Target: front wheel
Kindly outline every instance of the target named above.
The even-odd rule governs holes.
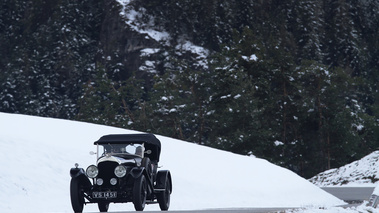
[[[144,175],[141,175],[140,177],[136,179],[133,188],[133,203],[136,211],[143,211],[144,208],[146,203],[147,190],[147,186],[146,179]]]
[[[102,212],[108,212],[109,206],[109,202],[99,202],[98,205],[99,211]]]
[[[84,207],[84,195],[82,191],[82,187],[78,178],[72,178],[70,184],[70,192],[72,208],[73,208],[74,212],[79,213],[77,212],[82,212]]]
[[[158,194],[157,195],[157,199],[161,210],[163,211],[167,211],[169,209],[170,203],[171,185],[170,179],[167,177],[166,176],[165,185],[165,191]]]

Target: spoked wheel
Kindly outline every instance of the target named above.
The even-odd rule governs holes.
[[[70,192],[72,208],[73,208],[74,212],[78,213],[83,211],[84,203],[84,195],[82,191],[82,187],[78,178],[72,178],[70,184]]]
[[[144,175],[141,175],[140,177],[136,179],[134,184],[133,191],[133,203],[136,211],[143,211],[144,208],[146,203],[147,189],[147,185],[146,180]]]
[[[98,205],[99,211],[102,212],[108,212],[109,206],[109,202],[99,202]]]
[[[166,176],[165,185],[165,191],[158,194],[157,195],[157,199],[161,210],[163,211],[167,211],[169,209],[170,203],[171,185],[170,179],[167,177]]]

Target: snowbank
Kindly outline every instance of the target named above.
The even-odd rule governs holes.
[[[0,171],[0,209],[4,212],[72,212],[69,193],[70,169],[76,163],[85,168],[96,161],[94,156],[89,155],[89,151],[95,151],[94,141],[106,134],[129,133],[135,133],[134,131],[86,123],[5,113],[0,113],[0,148],[3,160]],[[319,206],[327,207],[343,204],[342,201],[325,192],[289,170],[274,165],[262,159],[238,155],[162,136],[156,136],[161,140],[162,148],[160,165],[165,169],[171,170],[173,178],[173,191],[170,210],[183,210],[219,208],[277,207],[296,207]],[[133,210],[133,204],[111,204],[110,211]],[[85,206],[84,211],[97,211],[97,205],[91,204]],[[159,210],[158,205],[148,205],[145,210]]]
[[[379,151],[375,151],[361,159],[346,165],[339,168],[328,170],[319,174],[315,176],[309,180],[316,185],[321,187],[334,186],[347,186],[351,187],[355,186],[364,187],[375,187],[379,178]]]

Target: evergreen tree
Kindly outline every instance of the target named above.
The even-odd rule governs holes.
[[[359,46],[357,40],[359,37],[358,33],[353,24],[352,15],[350,9],[351,5],[344,1],[331,1],[327,0],[324,1],[325,27],[325,32],[326,34],[323,42],[324,50],[327,54],[325,55],[324,62],[332,67],[342,67],[346,69],[353,70],[358,68],[360,61],[359,62],[360,56]]]
[[[302,98],[301,113],[301,126],[300,133],[304,146],[303,150],[312,153],[305,155],[301,163],[306,169],[308,164],[313,165],[315,170],[322,171],[337,166],[344,165],[336,159],[353,160],[359,152],[358,146],[360,139],[353,125],[359,123],[359,119],[360,108],[354,94],[354,83],[347,73],[340,69],[329,70],[324,66],[311,61],[304,61],[302,68],[299,72],[299,79],[301,83],[301,94]],[[301,173],[308,178],[313,172],[305,169]]]
[[[150,117],[152,125],[149,129],[156,132],[174,137],[191,141],[198,143],[204,143],[207,134],[205,128],[207,120],[206,115],[208,104],[208,97],[210,83],[208,79],[209,74],[208,70],[204,70],[205,64],[196,62],[196,55],[185,49],[177,49],[181,52],[179,56],[167,57],[163,60],[164,68],[164,74],[155,76],[153,89],[149,94],[149,99],[148,104],[151,111]],[[163,53],[167,55],[167,52]]]
[[[84,92],[80,99],[79,112],[76,119],[89,122],[133,129],[134,122],[137,122],[133,112],[139,108],[144,91],[141,81],[136,79],[134,76],[124,81],[114,81],[108,77],[103,66],[99,64],[97,69],[97,73],[95,78],[87,82],[87,83],[84,87]]]
[[[101,11],[101,5],[96,3],[92,4],[86,1],[76,2],[16,1],[12,3],[5,3],[6,7],[10,7],[10,13],[18,14],[5,19],[4,25],[3,39],[5,50],[4,55],[10,58],[5,67],[4,79],[9,79],[3,84],[5,88],[13,77],[20,79],[23,89],[16,91],[13,97],[23,97],[7,101],[8,105],[14,106],[15,112],[45,116],[67,118],[72,118],[76,111],[76,100],[79,96],[82,83],[90,76],[94,66],[93,56],[97,51],[97,31],[91,34],[94,29],[98,29],[100,20],[98,16]],[[19,38],[13,42],[14,36],[9,36],[17,27]],[[21,9],[14,11],[19,4]],[[19,87],[14,85],[10,87]]]
[[[322,2],[315,0],[306,0],[302,1],[295,1],[288,12],[287,25],[288,30],[291,34],[293,36],[293,40],[296,44],[296,58],[303,59],[320,61],[323,55],[322,50],[322,39],[324,36],[324,29],[323,31],[324,21],[322,15]]]

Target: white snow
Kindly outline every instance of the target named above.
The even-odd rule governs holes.
[[[378,210],[371,207],[367,207],[366,204],[368,202],[366,202],[361,205],[356,207],[352,207],[344,208],[339,207],[321,208],[303,208],[291,210],[287,210],[286,213],[377,213],[379,212]]]
[[[122,7],[119,15],[125,19],[125,24],[135,31],[141,34],[146,34],[145,38],[150,40],[150,38],[167,46],[171,45],[170,44],[170,37],[169,33],[161,29],[157,29],[154,19],[154,17],[144,13],[147,11],[143,8],[139,8],[138,11],[130,4],[132,0],[116,0]],[[178,45],[175,46],[177,56],[178,55],[182,55],[183,52],[188,52],[195,55],[196,59],[194,65],[208,70],[208,63],[207,58],[211,52],[209,50],[200,46],[195,45],[190,41],[181,37],[178,41]],[[141,56],[146,56],[151,55],[157,53],[159,49],[147,48],[141,51]],[[145,23],[140,22],[138,20],[143,14],[150,19]],[[256,56],[254,54],[249,58],[252,60],[257,60]],[[145,65],[139,69],[142,70],[149,70]],[[149,72],[155,73],[154,70]]]
[[[173,190],[170,210],[184,210],[230,208],[289,207],[302,209],[290,212],[319,212],[318,210],[333,209],[346,210],[340,207],[332,207],[345,203],[329,194],[289,170],[280,167],[258,158],[240,155],[166,137],[157,135],[162,144],[162,150],[160,164],[163,168],[171,171],[173,179]],[[2,212],[72,212],[69,193],[70,176],[69,171],[76,163],[85,168],[95,162],[95,157],[88,154],[95,149],[93,142],[105,134],[134,133],[134,131],[123,129],[87,123],[6,113],[0,113],[0,147],[2,158],[0,173],[0,208]],[[134,209],[131,203],[124,204],[111,204],[109,211],[129,211]],[[98,212],[97,205],[89,204],[84,207],[84,212]],[[159,210],[158,205],[148,205],[145,210]],[[357,212],[357,208],[348,212]]]
[[[379,196],[379,185],[376,185],[372,193],[372,194],[377,195]]]
[[[258,57],[254,54],[250,55],[252,56],[242,56],[242,58],[246,61],[258,61]]]
[[[159,52],[160,49],[158,48],[146,48],[144,49],[143,49],[139,52],[141,52],[140,56],[143,57],[149,56],[153,54],[157,54],[155,53]]]
[[[140,65],[139,70],[144,71],[155,74],[156,73],[158,72],[155,69],[155,61],[146,60],[144,63],[145,64],[141,66]]]
[[[209,54],[209,50],[206,49],[200,46],[195,45],[191,42],[190,41],[182,40],[176,47],[176,49],[182,50],[183,49],[191,52],[192,53],[199,55],[199,57],[204,58],[206,58]]]
[[[234,96],[234,99],[237,99],[241,97],[241,94],[238,94]]]
[[[339,168],[333,169],[328,170],[317,175],[309,180],[316,185],[321,187],[336,186],[345,186],[352,187],[356,186],[373,187],[377,185],[379,178],[379,151],[375,151],[361,159],[346,165]]]
[[[182,51],[187,51],[197,55],[196,60],[197,58],[197,62],[195,64],[195,65],[203,67],[204,69],[208,69],[208,65],[207,58],[209,55],[210,51],[200,46],[198,46],[187,40],[181,39],[180,39],[179,43],[175,48],[180,51],[176,53],[180,56]]]
[[[275,146],[279,146],[284,145],[284,143],[280,141],[275,140],[277,141],[274,142]]]
[[[125,22],[130,28],[139,33],[148,35],[148,38],[151,38],[159,42],[162,41],[167,41],[170,37],[168,33],[164,31],[159,31],[155,29],[153,29],[154,27],[154,22],[153,17],[150,17],[150,23],[144,24],[142,26],[135,20],[142,14],[138,11],[134,10],[134,8],[129,5],[131,1],[129,0],[117,0],[118,2],[122,7],[121,11],[120,12],[120,16],[124,17],[125,18]]]

